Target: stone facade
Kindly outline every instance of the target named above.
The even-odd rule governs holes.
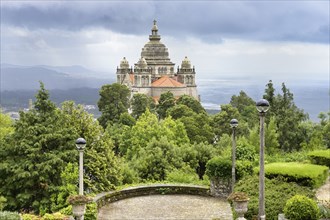
[[[158,28],[155,20],[151,31],[151,35],[149,35],[149,42],[146,43],[142,49],[141,56],[138,62],[134,64],[134,68],[130,67],[128,62],[125,57],[121,61],[116,73],[117,77],[117,83],[123,84],[129,87],[133,95],[135,93],[142,93],[152,97],[157,101],[162,93],[169,91],[173,93],[176,98],[182,95],[190,95],[199,101],[199,96],[197,92],[197,87],[195,81],[195,74],[196,76],[195,68],[191,66],[189,59],[185,57],[181,65],[177,67],[177,71],[175,73],[175,64],[170,60],[169,55],[168,48],[160,41],[161,37],[158,33]]]

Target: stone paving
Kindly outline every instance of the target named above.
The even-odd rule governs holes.
[[[99,211],[98,220],[142,220],[182,220],[186,219],[193,220],[200,220],[204,219],[211,220],[232,220],[233,218],[230,205],[226,200],[212,197],[207,197],[188,195],[153,195],[149,196],[143,196],[120,200],[102,207]]]

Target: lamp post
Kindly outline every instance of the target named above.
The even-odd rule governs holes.
[[[264,220],[266,219],[265,210],[265,181],[264,160],[264,117],[270,106],[268,101],[264,99],[260,99],[256,104],[256,107],[259,113],[260,119],[260,158],[259,165],[260,163],[259,180],[259,220]]]
[[[230,121],[230,125],[232,129],[232,179],[231,188],[231,192],[234,192],[234,187],[236,180],[235,172],[236,166],[236,141],[235,137],[236,133],[236,128],[238,125],[238,121],[237,119],[233,119]]]
[[[86,145],[86,140],[82,138],[78,138],[76,141],[76,145],[77,149],[79,152],[79,195],[83,195],[83,152]]]

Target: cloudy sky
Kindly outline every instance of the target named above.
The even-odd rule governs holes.
[[[1,63],[6,63],[22,65],[37,65],[41,64],[58,66],[73,65],[80,65],[95,70],[99,70],[114,73],[121,59],[125,56],[132,66],[140,57],[141,49],[148,40],[153,20],[156,19],[162,41],[169,49],[171,61],[179,65],[186,55],[195,66],[199,78],[228,76],[252,78],[262,76],[268,78],[315,78],[329,81],[329,1],[274,1],[191,1],[185,0],[171,1],[20,1],[1,0]]]

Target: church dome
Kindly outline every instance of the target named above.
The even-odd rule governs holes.
[[[120,68],[123,69],[128,69],[129,68],[129,64],[125,57],[123,57],[122,61],[120,63]]]
[[[145,44],[143,48],[142,47],[141,57],[144,57],[147,61],[152,60],[165,60],[169,61],[169,53],[167,47],[161,42],[160,41],[161,38],[159,34],[158,36],[158,28],[156,24],[156,21],[154,21],[154,24],[151,30],[152,34],[150,35],[149,36],[149,42]]]
[[[142,69],[147,69],[147,63],[144,57],[141,57],[138,63],[138,66]]]
[[[190,61],[187,57],[186,55],[183,61],[182,60],[181,68],[186,69],[191,69],[191,62]]]

